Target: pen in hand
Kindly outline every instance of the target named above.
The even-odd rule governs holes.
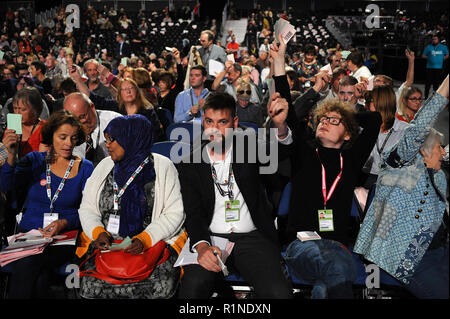
[[[228,276],[228,274],[229,274],[226,266],[223,262],[218,253],[215,249],[214,251],[214,254],[216,257],[218,261],[220,266],[221,266],[223,274],[225,275],[223,276]]]

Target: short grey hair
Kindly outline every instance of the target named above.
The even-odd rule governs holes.
[[[430,155],[436,143],[442,144],[444,140],[444,135],[440,132],[433,128],[431,128],[430,132],[426,138],[421,148],[421,149],[425,154]]]

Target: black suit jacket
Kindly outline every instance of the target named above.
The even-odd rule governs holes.
[[[215,201],[215,186],[213,182],[210,162],[203,162],[199,163],[188,163],[182,162],[177,165],[181,187],[181,190],[186,218],[185,224],[190,240],[192,250],[192,245],[202,240],[210,242],[210,234],[209,227],[214,213]],[[278,245],[278,238],[274,224],[272,210],[272,206],[268,200],[264,186],[264,176],[259,174],[260,163],[236,163],[234,155],[233,160],[232,167],[236,182],[248,207],[253,223],[260,232],[269,239]],[[203,151],[207,143],[203,143],[201,148]],[[192,161],[193,152],[190,153],[190,160]]]
[[[131,57],[132,50],[130,44],[126,42],[123,42],[122,51],[122,55],[120,55],[120,43],[117,43],[115,49],[115,57],[121,59],[119,58],[126,57]],[[120,61],[119,62],[120,64]]]

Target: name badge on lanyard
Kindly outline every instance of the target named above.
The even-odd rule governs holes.
[[[239,200],[236,200],[232,201],[225,201],[225,222],[230,222],[239,221],[240,219],[240,204]]]
[[[325,231],[334,231],[333,214],[333,210],[326,207],[328,201],[331,197],[335,190],[337,185],[340,180],[342,176],[343,168],[343,158],[341,153],[340,156],[340,171],[333,183],[329,191],[327,193],[326,184],[326,172],[324,167],[320,159],[318,149],[315,150],[321,163],[322,183],[322,192],[324,200],[324,209],[318,210],[318,216],[319,230],[320,232]]]
[[[47,183],[46,187],[47,195],[50,201],[50,213],[44,213],[43,228],[47,227],[51,223],[59,219],[59,214],[52,211],[54,210],[53,206],[63,188],[68,177],[74,164],[74,159],[71,159],[69,163],[65,173],[59,185],[57,190],[52,199],[51,194],[51,171],[50,166],[49,159],[47,156],[46,161],[46,179]]]
[[[107,231],[114,234],[118,234],[120,226],[120,215],[118,214],[119,208],[119,200],[122,196],[127,188],[132,182],[136,176],[140,173],[145,165],[149,162],[148,156],[138,167],[122,188],[119,191],[117,183],[115,181],[113,182],[114,204],[113,209],[115,214],[110,214],[107,227]]]
[[[230,199],[225,201],[225,222],[232,222],[240,220],[240,204],[239,200],[234,200],[233,185],[234,175],[232,170],[232,166],[230,162],[229,167],[229,171],[228,178],[222,183],[218,181],[217,174],[214,166],[211,166],[213,181],[218,190],[220,195],[224,197],[228,197]],[[226,186],[227,191],[223,190],[221,186]]]

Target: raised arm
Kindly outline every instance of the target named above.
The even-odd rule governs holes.
[[[412,86],[414,82],[414,68],[415,56],[414,52],[407,49],[405,50],[405,54],[408,60],[408,67],[406,77],[405,86]]]
[[[397,162],[408,162],[414,158],[419,151],[425,139],[428,135],[430,130],[434,125],[435,120],[439,114],[448,103],[449,93],[449,76],[447,76],[431,99],[428,99],[424,105],[419,109],[414,118],[410,123],[403,136],[397,145],[395,154],[390,156],[394,156],[393,160]]]

